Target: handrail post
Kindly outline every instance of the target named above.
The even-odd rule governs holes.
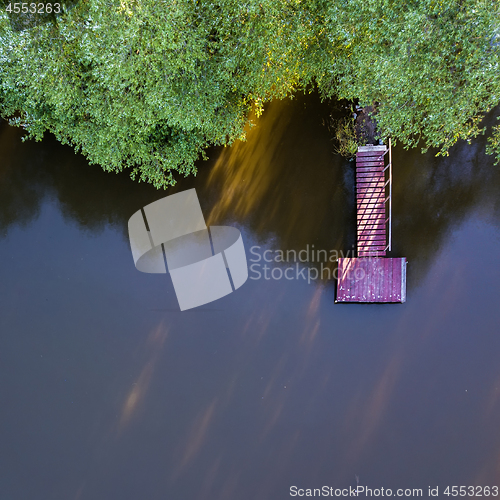
[[[389,166],[390,164],[389,173],[389,191],[390,189],[389,198],[389,251],[391,251],[392,237],[392,157],[391,142],[391,138],[389,138]]]

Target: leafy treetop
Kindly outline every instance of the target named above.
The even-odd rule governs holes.
[[[29,136],[39,140],[47,130],[63,143],[70,143],[92,162],[111,172],[131,168],[131,177],[154,184],[158,188],[175,184],[174,172],[186,175],[196,172],[195,162],[209,145],[228,145],[243,135],[251,107],[262,113],[264,103],[316,85],[324,97],[356,99],[363,105],[377,103],[377,119],[382,136],[401,140],[406,146],[438,147],[443,155],[458,139],[469,139],[481,132],[480,119],[500,102],[500,55],[499,3],[494,0],[256,0],[207,2],[192,0],[82,0],[51,20],[27,29],[14,29],[4,9],[0,15],[0,114],[28,131]],[[500,159],[500,130],[496,126],[488,149]]]

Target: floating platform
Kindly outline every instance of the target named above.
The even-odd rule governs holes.
[[[387,303],[404,303],[406,299],[406,268],[407,262],[406,258],[339,258],[338,263],[338,274],[336,303],[350,302]]]
[[[355,302],[368,303],[401,303],[406,301],[406,258],[386,258],[386,252],[391,250],[392,184],[392,159],[389,139],[389,150],[385,145],[373,146],[360,146],[356,155],[356,191],[357,213],[357,258],[338,258],[337,303]],[[389,162],[385,167],[385,155],[389,151]],[[386,187],[389,186],[389,195],[386,196]],[[388,216],[386,205],[389,201],[389,211]],[[390,173],[386,181],[386,170]],[[389,235],[386,229],[389,223]]]

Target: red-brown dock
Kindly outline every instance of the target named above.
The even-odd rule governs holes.
[[[386,258],[386,252],[391,250],[392,226],[392,160],[389,140],[389,150],[385,145],[377,146],[360,146],[356,155],[356,190],[357,212],[357,246],[358,258],[342,258],[338,260],[338,273],[336,302],[406,302],[406,258]],[[389,152],[389,163],[385,167],[385,155]],[[386,197],[387,187],[390,191]],[[385,179],[388,170],[388,180]]]
[[[364,257],[362,258],[341,258],[338,262],[338,281],[336,302],[364,302],[373,303],[378,302],[382,303],[401,302],[406,302],[406,258],[390,258]]]

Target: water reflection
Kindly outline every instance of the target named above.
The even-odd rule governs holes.
[[[220,194],[211,205],[209,223],[218,224],[228,220],[234,220],[248,227],[261,243],[271,239],[274,248],[284,250],[301,250],[313,245],[318,249],[340,249],[347,250],[354,241],[352,172],[348,162],[332,154],[329,133],[323,124],[328,114],[328,107],[320,105],[315,97],[299,96],[296,101],[277,101],[269,104],[263,118],[258,121],[258,126],[247,131],[247,142],[238,142],[233,147],[222,150],[206,182],[205,190]]]
[[[187,437],[187,441],[182,450],[179,454],[180,458],[178,465],[174,470],[172,476],[174,480],[188,468],[199,453],[207,437],[214,419],[214,414],[217,407],[217,400],[215,397],[207,407],[202,410],[195,418],[193,424],[189,430]]]
[[[498,224],[500,220],[500,200],[498,196],[498,190],[500,186],[500,170],[493,165],[494,161],[493,157],[484,154],[487,136],[480,136],[469,144],[461,142],[451,150],[449,157],[435,157],[435,151],[430,151],[423,156],[418,150],[406,151],[397,147],[393,154],[394,169],[393,202],[393,254],[405,255],[411,263],[408,268],[411,275],[408,286],[413,287],[424,278],[429,266],[450,233],[474,211],[486,213]],[[485,117],[485,124],[493,125],[499,113],[499,108]]]
[[[146,359],[140,374],[127,395],[117,425],[117,431],[119,435],[126,427],[137,413],[144,402],[153,375],[154,369],[168,335],[168,331],[163,321],[148,335],[146,344],[147,348]]]
[[[235,143],[234,147],[210,150],[211,161],[200,164],[197,178],[180,179],[178,185],[165,192],[158,192],[150,186],[131,182],[126,173],[115,175],[103,173],[97,166],[88,166],[83,158],[49,137],[40,143],[20,143],[21,132],[2,123],[0,127],[0,149],[2,156],[0,167],[0,234],[5,234],[12,225],[25,225],[38,216],[41,201],[48,196],[57,200],[65,217],[91,232],[100,231],[107,225],[117,225],[125,234],[126,222],[134,211],[164,195],[195,187],[210,225],[234,223],[247,228],[259,244],[265,244],[274,249],[299,251],[313,245],[318,250],[352,251],[355,240],[355,217],[353,164],[333,155],[328,130],[323,124],[328,118],[329,106],[320,103],[316,95],[307,95],[291,101],[271,102],[256,126],[248,131],[248,141]],[[432,151],[422,156],[418,150],[406,151],[399,147],[394,150],[393,256],[406,256],[409,260],[409,288],[416,286],[425,275],[432,260],[452,230],[473,210],[488,211],[495,220],[500,221],[500,202],[496,193],[500,187],[500,170],[494,167],[492,158],[483,154],[486,137],[481,136],[470,145],[460,144],[445,158],[436,158]],[[485,119],[491,123],[496,119],[494,112]],[[332,271],[334,263],[327,261],[323,265]]]
[[[143,275],[134,269],[125,233],[127,218],[139,208],[167,194],[129,181],[126,175],[107,175],[51,140],[20,145],[18,130],[1,128],[0,213],[2,231],[11,235],[0,240],[3,264],[0,286],[0,365],[3,429],[0,462],[11,497],[90,500],[151,498],[272,500],[288,496],[288,486],[354,485],[356,473],[364,484],[407,487],[442,481],[489,481],[499,477],[500,438],[497,431],[500,399],[498,284],[500,280],[497,258],[498,173],[482,155],[483,137],[469,148],[460,145],[447,160],[395,149],[395,252],[409,257],[413,284],[425,279],[403,306],[335,305],[329,286],[298,281],[249,281],[214,307],[180,312],[166,276]],[[226,150],[212,150],[213,161],[200,166],[199,177],[183,180],[170,193],[196,186],[203,210],[213,224],[233,223],[241,227],[247,244],[260,243],[268,248],[301,249],[306,245],[347,248],[355,227],[351,165],[331,155],[328,137],[319,118],[328,112],[313,95],[270,105],[259,126],[249,132],[249,141]],[[476,216],[461,224],[475,210],[489,217]],[[30,482],[17,480],[29,471]]]

